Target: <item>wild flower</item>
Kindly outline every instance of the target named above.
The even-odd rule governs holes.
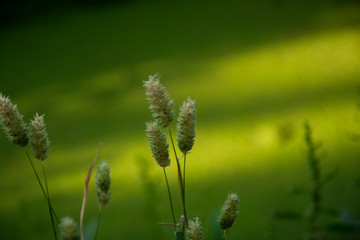
[[[182,107],[181,105],[180,110],[178,118],[177,131],[178,129],[177,138],[178,146],[182,153],[185,154],[191,150],[193,146],[194,142],[195,134],[196,110],[195,105],[195,100],[192,100],[189,96],[186,101],[184,101]]]
[[[218,219],[218,223],[220,224],[221,229],[225,230],[224,231],[232,226],[235,220],[239,213],[239,204],[240,202],[239,197],[237,193],[232,193],[228,194],[227,199],[224,204],[222,208]]]
[[[169,153],[168,149],[169,145],[168,144],[165,135],[162,131],[161,129],[156,122],[147,122],[146,125],[146,134],[148,139],[150,143],[150,147],[154,158],[157,163],[159,166],[164,168],[170,165]]]
[[[10,141],[15,144],[25,147],[28,143],[27,129],[25,124],[23,120],[23,116],[19,112],[16,105],[13,104],[9,97],[5,97],[1,92],[0,94],[0,116],[1,124],[5,133]]]
[[[111,182],[110,173],[110,167],[107,161],[103,159],[99,164],[97,168],[96,177],[96,189],[97,199],[101,209],[108,204],[109,200],[110,200],[111,194],[109,191]]]
[[[148,81],[144,81],[144,85],[146,92],[147,99],[150,104],[149,109],[151,110],[153,118],[163,127],[167,128],[172,121],[173,121],[174,117],[174,104],[173,100],[171,100],[169,95],[159,81],[159,77],[156,73],[155,75],[150,75]]]
[[[29,136],[30,142],[32,149],[33,156],[38,159],[44,162],[47,158],[50,150],[50,143],[46,129],[46,126],[44,120],[44,115],[39,116],[39,115],[40,114],[36,113],[33,120],[30,121],[29,132]]]
[[[62,218],[59,225],[61,237],[62,240],[79,240],[80,238],[77,223],[70,217],[67,216]]]
[[[199,218],[194,218],[194,220],[190,220],[188,224],[188,227],[186,231],[187,235],[187,240],[203,240],[203,233],[201,223],[199,220]]]

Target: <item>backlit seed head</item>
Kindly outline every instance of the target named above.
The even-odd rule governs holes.
[[[153,118],[163,127],[167,127],[171,123],[174,118],[174,104],[173,100],[171,100],[169,95],[159,81],[159,77],[156,73],[155,75],[149,76],[149,80],[144,82],[144,88],[145,86],[147,100],[149,101],[150,105],[149,107],[152,113]]]
[[[77,223],[70,217],[63,217],[61,220],[59,225],[61,238],[63,240],[80,240],[80,238]]]
[[[110,173],[110,167],[107,161],[103,160],[98,164],[97,168],[96,179],[96,189],[97,199],[100,206],[102,208],[107,205],[110,199],[111,195],[109,191],[111,182]]]
[[[39,116],[39,115],[40,114],[36,113],[33,120],[30,120],[29,133],[30,144],[31,144],[33,156],[38,159],[44,162],[47,158],[50,150],[50,143],[46,129],[46,126],[44,120],[44,115]]]
[[[196,111],[195,104],[195,100],[192,100],[189,96],[187,99],[180,108],[179,116],[178,118],[177,131],[178,129],[177,138],[178,146],[182,153],[185,154],[192,149],[194,143],[195,133]]]
[[[147,122],[146,125],[146,134],[148,139],[150,143],[149,145],[151,149],[154,158],[158,165],[162,167],[166,167],[170,165],[169,153],[168,149],[169,145],[168,144],[165,136],[163,132],[156,122]]]
[[[231,227],[239,213],[239,204],[240,202],[239,197],[237,193],[230,193],[227,197],[227,199],[224,204],[221,210],[218,220],[220,227],[224,230],[225,230]]]
[[[16,105],[13,104],[9,98],[10,97],[6,97],[0,92],[0,116],[1,124],[5,133],[10,141],[15,144],[25,147],[28,143],[27,129],[25,124],[23,120],[23,116],[19,112]]]
[[[186,230],[187,238],[185,239],[190,240],[203,240],[203,232],[202,228],[201,223],[199,220],[199,218],[194,218],[194,220],[190,220],[188,225],[188,229]]]

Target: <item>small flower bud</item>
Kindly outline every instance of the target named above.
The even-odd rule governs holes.
[[[174,104],[173,100],[171,100],[169,95],[161,84],[159,80],[159,76],[157,75],[149,76],[149,81],[144,81],[144,85],[146,92],[147,100],[149,101],[150,105],[149,109],[151,110],[153,118],[163,127],[167,127],[171,123],[174,118]]]
[[[230,193],[227,197],[227,199],[224,204],[221,210],[218,220],[220,227],[224,230],[225,230],[231,227],[239,213],[239,204],[240,202],[239,197],[237,193]]]
[[[177,138],[178,146],[182,153],[185,154],[192,149],[194,143],[195,133],[196,111],[195,104],[195,100],[192,100],[189,96],[188,98],[183,104],[180,108],[179,116],[178,118],[177,131],[178,129]]]
[[[32,152],[34,157],[44,162],[47,158],[50,150],[50,143],[46,129],[44,119],[44,115],[39,116],[39,115],[40,114],[36,113],[33,120],[30,121],[29,132],[30,143],[32,148]]]
[[[72,218],[68,217],[63,217],[61,220],[59,225],[61,237],[62,240],[80,240],[80,238],[77,224]]]
[[[110,186],[111,182],[110,173],[110,167],[107,161],[105,160],[104,160],[99,163],[97,167],[96,180],[96,189],[97,199],[100,206],[102,208],[107,205],[110,199],[111,195],[109,191]]]
[[[158,165],[162,167],[166,167],[170,165],[169,153],[168,149],[169,145],[168,144],[165,136],[161,129],[156,122],[147,122],[146,125],[146,131],[147,137],[150,142],[150,147],[154,158]]]
[[[194,221],[192,220],[189,221],[188,228],[186,231],[187,235],[187,240],[203,240],[203,233],[201,223],[199,220],[199,218],[194,218]]]
[[[23,116],[19,112],[16,105],[13,104],[9,98],[10,97],[6,97],[0,92],[0,116],[1,124],[5,133],[10,141],[15,144],[25,147],[28,143],[27,130],[26,126],[23,120]]]

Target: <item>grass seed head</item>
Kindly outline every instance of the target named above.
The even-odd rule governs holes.
[[[218,219],[221,229],[225,230],[231,227],[239,213],[239,204],[240,202],[239,197],[237,193],[232,193],[228,194],[227,199],[224,204],[222,208]]]
[[[38,159],[44,162],[47,158],[50,150],[50,143],[46,129],[46,126],[44,120],[44,115],[40,115],[36,113],[33,120],[30,120],[29,133],[30,142],[32,149],[33,156]]]
[[[110,167],[107,161],[103,160],[98,164],[97,168],[96,179],[96,189],[97,199],[100,206],[102,208],[107,205],[110,199],[111,195],[109,191],[111,182],[110,173]]]
[[[188,229],[186,230],[187,238],[185,239],[190,240],[203,240],[203,232],[202,228],[201,223],[199,220],[199,218],[194,218],[194,220],[190,220],[189,223]]]
[[[150,109],[152,113],[153,118],[163,127],[168,127],[173,120],[175,115],[174,114],[174,104],[173,100],[171,100],[169,95],[161,84],[159,80],[159,76],[157,75],[150,75],[148,81],[144,81],[144,85],[146,92],[146,97],[150,104]]]
[[[178,130],[177,137],[178,146],[182,153],[185,154],[191,150],[193,146],[194,142],[195,134],[196,110],[195,105],[195,100],[192,100],[189,96],[187,99],[180,108],[180,110],[178,119],[177,130]]]
[[[70,217],[63,217],[61,220],[59,225],[61,237],[62,240],[80,240],[80,238],[77,223]]]
[[[154,158],[158,165],[162,167],[166,167],[170,165],[169,153],[168,148],[169,146],[166,139],[165,135],[161,129],[156,122],[147,122],[146,125],[146,134],[148,139],[150,143],[150,147]]]
[[[23,116],[19,112],[16,105],[13,104],[9,98],[10,97],[6,97],[0,92],[0,116],[1,124],[5,133],[10,141],[15,144],[25,147],[28,143],[27,129],[25,124],[23,120]]]

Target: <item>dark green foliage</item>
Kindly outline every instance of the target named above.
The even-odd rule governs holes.
[[[341,228],[340,225],[332,225],[325,228],[321,226],[318,222],[319,217],[321,214],[326,215],[329,217],[339,217],[341,212],[332,208],[323,208],[322,204],[323,200],[322,193],[323,187],[338,176],[339,172],[339,167],[336,167],[333,171],[322,177],[320,162],[321,158],[319,156],[318,151],[322,144],[313,142],[312,130],[308,122],[304,122],[304,138],[307,148],[307,162],[310,170],[311,178],[311,186],[310,190],[300,187],[291,187],[288,192],[292,196],[310,195],[310,199],[311,207],[308,216],[306,217],[300,212],[292,210],[280,210],[274,212],[273,217],[274,220],[283,220],[290,221],[306,219],[308,224],[307,237],[310,240],[321,240],[326,239],[326,230],[333,228]]]
[[[286,210],[278,211],[280,210],[276,211],[275,210],[274,217],[275,219],[280,220],[299,220],[303,219],[303,217],[302,213],[296,211],[290,210]]]
[[[338,221],[336,222],[332,222],[327,224],[326,227],[327,230],[339,233],[351,233],[356,231],[356,226],[352,224],[346,222],[342,222]]]
[[[180,232],[176,232],[175,236],[176,234],[176,240],[185,240],[184,235]]]

